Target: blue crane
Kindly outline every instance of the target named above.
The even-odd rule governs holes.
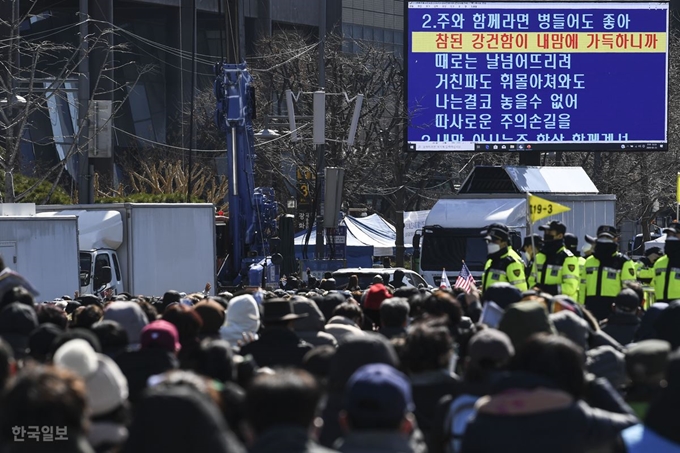
[[[225,282],[226,286],[261,285],[265,280],[278,283],[277,266],[281,257],[277,252],[274,239],[277,235],[277,218],[278,212],[274,189],[270,187],[261,187],[255,188],[254,177],[255,142],[252,121],[255,117],[255,90],[245,64],[232,64],[220,63],[215,66],[216,79],[214,85],[216,101],[215,121],[218,128],[226,134],[228,179],[228,215],[229,249],[227,257],[218,274],[218,281]]]

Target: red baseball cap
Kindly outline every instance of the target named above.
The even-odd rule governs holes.
[[[142,349],[162,349],[171,352],[177,352],[181,349],[181,345],[179,341],[179,336],[176,326],[169,322],[164,320],[157,320],[147,325],[142,329],[140,339]]]

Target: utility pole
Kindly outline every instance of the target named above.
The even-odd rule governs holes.
[[[93,195],[91,187],[92,180],[91,180],[88,150],[88,141],[89,121],[88,116],[90,92],[89,73],[89,45],[87,39],[89,32],[88,11],[88,0],[79,0],[79,18],[80,24],[79,28],[80,38],[80,55],[78,89],[79,108],[78,113],[78,122],[79,126],[78,135],[78,200],[80,204],[89,204],[93,202]]]
[[[325,173],[325,144],[322,143],[317,145],[317,151],[318,155],[317,164],[317,173],[316,184],[317,188],[316,195],[318,198],[318,211],[316,221],[316,232],[315,259],[323,259],[325,254],[323,216],[324,218],[324,196],[323,192],[325,183],[324,179]],[[319,0],[319,36],[320,40],[318,69],[319,73],[319,90],[325,90],[325,55],[326,21],[326,0]],[[325,101],[324,103],[324,111],[325,109]]]
[[[193,161],[193,157],[195,145],[194,120],[195,98],[195,77],[197,68],[196,67],[196,54],[197,50],[196,45],[197,21],[196,0],[192,0],[192,43],[191,86],[190,109],[190,128],[188,166],[188,172],[187,191],[186,202],[191,203],[191,196],[193,189],[192,181]]]

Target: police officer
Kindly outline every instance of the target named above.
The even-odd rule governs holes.
[[[574,256],[577,257],[579,265],[579,276],[580,274],[580,270],[585,263],[586,257],[582,255],[581,251],[579,251],[578,246],[578,238],[574,234],[570,233],[566,233],[564,236],[564,243],[566,248],[571,251]]]
[[[521,291],[525,291],[527,287],[524,270],[524,264],[515,251],[513,251],[509,244],[510,238],[508,229],[505,225],[499,224],[491,224],[481,233],[486,237],[488,257],[482,279],[482,289],[485,290],[494,283],[501,282],[507,282],[515,286]]]
[[[544,292],[554,295],[564,294],[572,298],[577,298],[580,284],[579,266],[577,257],[565,247],[564,238],[566,231],[566,227],[562,222],[553,221],[546,225],[540,226],[539,230],[544,231],[544,245],[536,257],[532,271],[528,277],[529,287],[538,287]]]
[[[534,234],[531,236],[525,237],[522,246],[522,258],[525,264],[525,276],[529,276],[532,268],[535,255],[540,250],[543,245],[543,239],[539,234]]]
[[[654,277],[654,263],[665,253],[658,247],[652,247],[644,251],[644,256],[637,261],[636,266],[637,277],[639,281],[645,285],[650,285]]]
[[[669,302],[680,298],[680,223],[674,222],[662,232],[666,234],[665,249],[665,255],[660,257],[654,264],[654,274],[653,284],[657,302]]]
[[[585,266],[581,273],[581,285],[578,298],[580,303],[585,303],[586,308],[600,321],[607,318],[611,312],[611,308],[617,296],[623,288],[626,282],[635,282],[636,278],[635,265],[631,259],[618,251],[618,230],[612,226],[603,225],[598,228],[597,239],[586,235],[586,240],[594,244],[593,254],[586,259]]]

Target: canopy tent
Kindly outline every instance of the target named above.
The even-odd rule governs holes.
[[[663,234],[663,235],[655,239],[648,241],[645,242],[645,250],[647,250],[650,248],[655,247],[659,247],[662,251],[665,248],[666,234]]]
[[[347,227],[346,257],[347,267],[371,267],[373,263],[372,256],[391,256],[395,255],[396,228],[376,213],[366,217],[357,218],[350,216],[345,216],[338,225]],[[307,231],[302,231],[295,236],[295,247],[296,257],[301,258]],[[314,227],[311,233],[307,251],[309,257],[313,257],[316,238],[316,230]],[[407,251],[412,249],[412,244],[405,244]]]

